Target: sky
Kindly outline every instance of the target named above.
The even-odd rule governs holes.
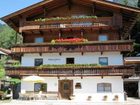
[[[14,12],[26,7],[27,7],[38,2],[43,1],[41,0],[1,0],[0,3],[0,18]],[[0,23],[3,23],[1,20]]]

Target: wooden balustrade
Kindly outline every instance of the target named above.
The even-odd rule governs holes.
[[[68,68],[49,68],[45,67],[47,68],[42,68],[38,69],[37,67],[6,67],[6,74],[10,76],[15,75],[22,76],[29,75],[33,75],[50,76],[130,76],[134,74],[134,72],[135,72],[133,67],[127,66],[111,66],[103,67],[105,66],[101,67],[81,67],[83,68],[78,67],[74,66],[76,67]]]
[[[19,45],[18,47],[18,45],[14,47],[11,49],[13,53],[52,53],[57,52],[61,53],[66,52],[96,52],[113,51],[132,51],[133,49],[133,42],[131,41],[109,41],[105,42],[95,42],[77,43],[77,44],[75,43],[71,44],[73,43],[65,44],[67,43],[60,44],[62,43],[58,44],[49,44],[45,43],[39,44],[27,44]]]
[[[99,17],[97,18],[85,18],[75,19],[59,20],[42,21],[25,21],[23,25],[21,26],[20,27],[20,32],[28,30],[38,30],[43,29],[41,30],[45,29],[45,30],[49,29],[53,29],[68,28],[90,28],[94,27],[92,28],[97,27],[107,27],[114,26],[113,21],[113,17]]]

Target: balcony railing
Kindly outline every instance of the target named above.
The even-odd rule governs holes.
[[[53,53],[57,52],[55,53],[71,52],[99,52],[116,51],[132,51],[133,49],[133,41],[112,41],[98,42],[99,41],[95,42],[75,43],[57,43],[53,44],[49,43],[35,44],[36,43],[32,44],[28,44],[18,45],[12,48],[12,53]]]
[[[127,66],[106,66],[100,67],[96,66],[90,67],[92,66],[88,67],[87,66],[83,67],[80,67],[74,66],[76,67],[64,67],[58,68],[60,67],[55,68],[43,67],[45,68],[31,67],[6,67],[6,75],[12,76],[16,75],[20,76],[31,75],[50,76],[131,76],[133,75],[135,71],[133,67]]]
[[[96,27],[94,28],[99,27],[109,27],[114,26],[113,19],[113,17],[99,17],[97,18],[85,18],[75,19],[59,20],[42,21],[25,21],[23,25],[20,28],[20,32],[29,30],[42,30],[53,29],[68,28],[90,28],[94,27],[92,28]]]

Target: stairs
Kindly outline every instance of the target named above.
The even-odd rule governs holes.
[[[124,23],[125,27],[124,25],[123,31],[121,36],[123,37],[120,39],[125,39],[123,40],[127,39],[131,39],[130,36],[131,36],[130,33],[132,29],[135,25],[138,19],[139,16],[140,18],[140,14],[138,14],[138,15],[133,17],[130,19],[129,20],[127,23]]]

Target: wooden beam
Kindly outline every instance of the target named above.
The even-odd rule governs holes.
[[[96,5],[97,4],[93,3],[92,8],[93,15],[97,14],[96,13]]]
[[[10,26],[15,29],[15,31],[19,32],[19,29],[17,25],[16,27],[16,24],[10,19],[8,20],[9,26]]]
[[[39,31],[41,35],[44,35],[43,31],[39,30],[41,31]]]
[[[47,9],[48,11],[47,7],[43,7],[44,14],[44,18],[46,18],[47,14]]]
[[[72,4],[72,0],[67,0],[68,5],[68,9],[71,10]]]

